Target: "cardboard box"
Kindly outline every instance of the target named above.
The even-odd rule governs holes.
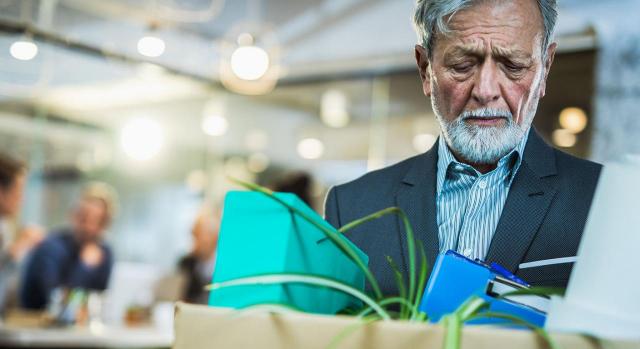
[[[442,348],[444,330],[440,325],[418,324],[396,321],[380,322],[358,327],[358,321],[351,317],[304,314],[300,313],[276,315],[249,311],[244,313],[228,309],[178,303],[176,308],[174,349],[235,349],[246,348],[285,349],[289,348],[322,349],[326,348],[336,336],[355,326],[356,330],[345,338],[337,347],[350,349],[363,348],[371,349],[394,348]],[[530,331],[522,330],[513,330],[481,326],[465,326],[463,332],[462,349],[541,349],[547,347],[539,337]],[[575,335],[552,335],[562,349],[637,348],[637,346],[617,346],[613,344],[604,345],[592,339]]]
[[[214,283],[245,277],[271,273],[300,273],[326,277],[340,281],[357,289],[364,290],[364,273],[335,245],[328,239],[324,233],[307,221],[294,214],[281,204],[259,192],[231,192],[226,195],[218,247],[216,265],[213,277]],[[362,304],[349,295],[331,289],[301,284],[276,284],[274,285],[250,285],[229,287],[215,290],[210,293],[209,304],[214,306],[240,308],[255,304],[274,303],[291,305],[306,312],[332,314],[349,307],[357,308]],[[335,233],[337,237],[353,248],[364,263],[368,263],[368,257],[296,196],[288,193],[274,193],[279,199],[294,207]]]

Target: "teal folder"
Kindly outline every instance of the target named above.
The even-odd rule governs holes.
[[[213,282],[220,282],[243,277],[274,273],[302,273],[331,278],[342,282],[362,291],[364,288],[365,274],[329,240],[324,233],[310,223],[291,212],[281,204],[259,192],[235,192],[227,193],[224,205]],[[210,294],[209,305],[223,307],[241,308],[258,304],[288,304],[309,313],[334,314],[342,309],[361,306],[360,302],[348,295],[332,289],[301,284],[254,285],[236,286],[212,290]],[[336,233],[335,228],[325,221],[295,195],[287,193],[275,193],[277,197],[300,210]],[[368,264],[368,257],[347,239],[342,235],[338,236],[353,248],[364,262]]]

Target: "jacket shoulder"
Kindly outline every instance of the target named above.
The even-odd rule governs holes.
[[[404,177],[421,155],[418,155],[387,167],[367,173],[356,179],[346,183],[332,187],[327,194],[325,201],[325,218],[334,226],[339,227],[342,223],[351,221],[384,208],[390,207],[395,205],[395,194],[399,185]]]
[[[396,186],[404,177],[413,165],[423,154],[419,154],[389,166],[376,170],[367,173],[354,180],[334,187],[334,189],[344,192],[363,190],[371,191],[371,190],[375,191],[385,187]]]
[[[574,156],[557,149],[554,149],[556,154],[556,164],[558,168],[558,172],[562,175],[566,174],[570,175],[572,180],[577,180],[581,178],[590,182],[596,182],[602,169],[602,164]]]
[[[61,253],[66,252],[68,243],[66,235],[58,231],[54,231],[47,236],[36,248],[36,251],[39,251],[41,253]]]

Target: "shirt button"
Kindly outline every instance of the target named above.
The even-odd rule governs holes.
[[[463,255],[468,258],[470,257],[472,253],[472,249],[470,248],[466,248],[465,250],[464,248]]]
[[[485,189],[487,185],[486,182],[487,181],[482,180],[478,182],[478,185],[480,189]]]

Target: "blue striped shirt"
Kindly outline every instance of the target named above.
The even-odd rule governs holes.
[[[488,173],[482,174],[471,166],[457,161],[441,136],[438,151],[436,204],[440,251],[454,250],[470,258],[485,259],[504,206],[512,181],[520,166],[528,136],[528,131],[517,147],[499,160],[496,168]]]

